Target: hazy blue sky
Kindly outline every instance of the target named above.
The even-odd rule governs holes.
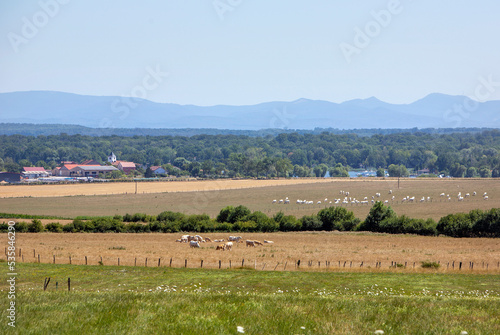
[[[500,0],[467,1],[463,0],[376,1],[292,0],[232,0],[110,1],[43,0],[38,1],[1,1],[0,6],[0,92],[35,90],[55,90],[80,94],[141,96],[154,101],[202,105],[229,104],[251,104],[276,100],[291,101],[300,98],[318,99],[337,102],[374,96],[391,103],[409,103],[433,92],[473,96],[482,78],[495,83],[488,100],[500,100]]]

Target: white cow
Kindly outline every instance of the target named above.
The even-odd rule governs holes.
[[[226,242],[224,245],[224,250],[229,250],[229,252],[232,248],[233,244],[233,242]]]
[[[255,247],[255,245],[254,241],[250,240],[246,240],[246,246],[249,247],[249,246],[251,247]]]
[[[229,236],[228,241],[233,241],[237,243],[243,238],[241,236]]]
[[[193,248],[200,248],[199,242],[197,241],[190,241],[189,244],[190,242],[190,247]]]

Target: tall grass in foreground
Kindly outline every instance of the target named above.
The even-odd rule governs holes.
[[[260,272],[248,270],[210,270],[60,265],[36,264],[18,264],[17,333],[31,334],[235,334],[238,326],[242,326],[247,334],[369,334],[381,328],[387,334],[459,334],[463,329],[472,334],[500,334],[500,275],[472,275],[369,273]],[[4,280],[0,285],[0,306],[7,306],[6,284]],[[43,279],[49,275],[52,279],[47,292],[42,289]],[[62,283],[71,278],[73,290],[69,293]],[[9,332],[6,322],[1,322],[0,333],[5,334]],[[55,289],[55,281],[59,281],[59,289]]]

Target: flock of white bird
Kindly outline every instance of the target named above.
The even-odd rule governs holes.
[[[314,205],[327,204],[374,204],[381,197],[381,193],[378,192],[371,196],[371,200],[366,196],[361,200],[351,196],[349,191],[340,190],[339,194],[345,197],[335,198],[329,201],[327,197],[323,200],[317,200],[297,199],[296,204]],[[460,191],[457,196],[458,201],[464,201],[465,198],[474,197],[478,194],[475,190],[472,194],[468,193],[463,194]],[[412,203],[417,201],[415,197],[407,195],[401,199],[401,203]],[[290,204],[290,199],[286,197],[283,199],[276,199],[272,200],[272,204]],[[432,202],[433,198],[430,196],[422,196],[419,200],[419,202]],[[448,201],[452,201],[450,194],[441,193],[439,197],[444,198]],[[391,201],[397,201],[394,195],[392,195],[390,200],[388,199],[383,201],[386,205]],[[483,197],[484,200],[488,200],[487,192],[484,192]],[[389,190],[388,195],[394,194],[392,190]]]

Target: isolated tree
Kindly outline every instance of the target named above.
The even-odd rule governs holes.
[[[395,217],[396,215],[390,206],[386,206],[381,202],[377,201],[370,210],[369,214],[362,225],[361,224],[360,230],[374,231],[375,232],[379,231],[379,226],[382,221]]]
[[[385,170],[382,168],[378,168],[376,172],[377,177],[385,177]]]
[[[151,169],[151,167],[147,167],[146,172],[145,170],[144,177],[146,178],[150,178],[154,177],[154,173]]]

